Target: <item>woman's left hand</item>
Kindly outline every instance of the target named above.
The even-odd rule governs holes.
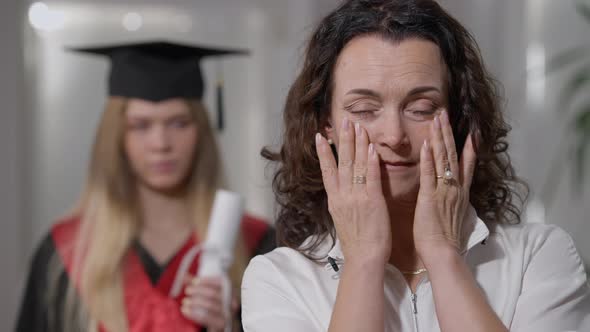
[[[223,331],[229,318],[224,315],[222,295],[222,280],[219,278],[209,278],[204,277],[200,278],[194,278],[185,289],[186,296],[183,300],[181,310],[184,316],[191,320],[196,322],[205,327],[210,331]],[[237,303],[232,303],[233,310],[237,306]]]
[[[461,235],[462,225],[469,203],[469,193],[476,162],[476,155],[473,145],[471,135],[468,136],[459,162],[454,139],[447,112],[443,111],[440,116],[436,116],[431,126],[431,142],[425,141],[421,150],[420,175],[420,186],[415,213],[413,229],[416,251],[426,265],[425,259],[435,256],[441,249],[446,250],[451,249],[460,253],[463,245]]]

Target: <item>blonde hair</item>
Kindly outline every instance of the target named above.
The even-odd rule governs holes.
[[[129,99],[121,97],[110,97],[108,101],[95,137],[86,185],[74,214],[81,216],[81,223],[75,242],[71,244],[74,256],[71,280],[78,280],[79,299],[84,303],[84,312],[78,310],[74,299],[73,282],[69,283],[65,304],[64,319],[67,332],[83,326],[89,331],[97,330],[98,321],[109,331],[127,331],[127,320],[124,307],[122,277],[122,270],[125,256],[128,252],[141,227],[136,190],[136,181],[123,148],[123,141],[125,133],[125,113]],[[195,150],[192,171],[186,180],[186,199],[193,212],[193,221],[195,233],[205,236],[215,192],[221,185],[222,179],[218,148],[206,111],[202,104],[196,100],[186,100],[198,129],[198,138]],[[247,255],[242,237],[238,237],[234,262],[230,271],[230,276],[234,289],[238,290],[242,275],[247,263]]]

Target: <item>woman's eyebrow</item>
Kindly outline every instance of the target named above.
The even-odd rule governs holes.
[[[367,96],[375,98],[379,98],[381,97],[379,93],[373,90],[364,88],[356,88],[358,89],[353,89],[347,92],[346,95],[354,94]],[[419,86],[410,90],[407,95],[410,96],[427,92],[433,91],[441,93],[440,89],[434,86]]]
[[[381,96],[375,91],[368,89],[360,88],[356,88],[358,89],[353,89],[347,92],[346,95],[354,94],[363,95],[375,98],[380,98]]]
[[[408,96],[410,96],[427,92],[434,91],[440,93],[441,93],[440,89],[434,86],[418,86],[409,91]]]
[[[147,116],[143,115],[132,114],[134,115],[129,115],[127,116],[127,120],[134,121],[150,120],[151,119]]]

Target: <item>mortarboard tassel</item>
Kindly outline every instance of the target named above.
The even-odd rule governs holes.
[[[217,79],[216,90],[217,122],[217,127],[220,132],[223,131],[225,125],[224,112],[223,87],[224,83],[223,76],[222,62],[217,60]]]
[[[219,131],[222,131],[224,127],[224,116],[223,111],[224,113],[223,96],[223,82],[224,81],[220,80],[217,83],[216,89],[217,107],[217,126]]]

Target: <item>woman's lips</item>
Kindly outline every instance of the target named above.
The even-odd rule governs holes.
[[[163,161],[165,162],[160,162],[154,163],[152,167],[154,171],[158,172],[159,173],[168,173],[174,171],[176,164],[174,161]]]
[[[380,166],[389,172],[405,171],[410,169],[417,165],[415,162],[401,162],[403,161],[396,162],[392,162],[382,161]]]

